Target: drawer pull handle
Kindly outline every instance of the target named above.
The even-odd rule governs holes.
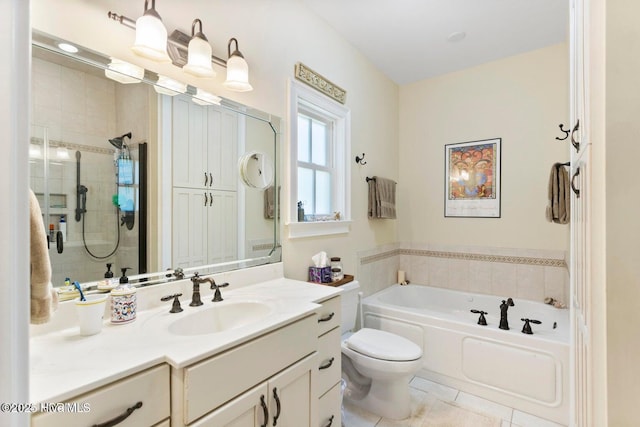
[[[322,370],[327,369],[331,367],[335,359],[336,358],[332,357],[328,360],[328,362],[320,366],[319,365],[319,370]]]
[[[277,388],[274,388],[273,391],[274,398],[276,402],[276,413],[273,420],[273,425],[274,427],[277,425],[277,421],[281,413],[281,404],[280,399],[277,393]]]
[[[209,183],[210,188],[213,184],[213,180],[212,173],[209,173],[209,179],[210,177]]]
[[[318,319],[318,323],[330,321],[334,316],[335,314],[336,313],[332,312],[330,314],[325,317]]]
[[[268,413],[268,409],[266,404],[265,402],[264,395],[261,395],[260,402],[263,411],[264,419],[264,424],[261,425],[261,427],[267,427],[269,417]]]
[[[580,167],[578,167],[572,177],[570,187],[571,185],[571,188],[576,195],[576,198],[580,198],[580,189],[579,189],[575,186],[575,182],[576,178],[580,175]]]
[[[205,187],[208,186],[208,177],[206,172],[204,172],[204,185]]]
[[[579,129],[579,118],[576,123],[576,124],[571,132],[570,137],[571,143],[577,152],[579,152],[580,148],[580,142],[575,140],[574,135]]]
[[[331,427],[335,416],[333,414],[329,419],[327,424],[323,427]]]
[[[95,424],[91,427],[111,427],[121,423],[133,413],[137,409],[141,408],[144,404],[141,402],[137,402],[135,405],[127,409],[125,413],[120,415],[115,418],[104,423],[99,424]]]

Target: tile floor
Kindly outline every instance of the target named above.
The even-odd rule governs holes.
[[[344,407],[343,426],[348,427],[563,427],[561,425],[487,400],[416,376],[411,380],[412,415],[409,419],[398,421],[381,418],[352,405],[345,401]]]

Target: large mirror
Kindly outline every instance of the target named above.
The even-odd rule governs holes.
[[[157,88],[158,76],[145,70],[135,80],[109,68],[112,59],[82,48],[76,53],[63,52],[56,38],[39,32],[33,33],[31,138],[30,143],[30,186],[40,201],[45,227],[49,232],[53,285],[62,286],[68,280],[98,287],[107,285],[103,278],[111,272],[116,280],[125,268],[131,283],[145,285],[162,282],[195,272],[206,274],[280,261],[278,199],[278,147],[281,119],[221,98],[213,104],[194,98],[197,89],[187,85],[185,94]]]

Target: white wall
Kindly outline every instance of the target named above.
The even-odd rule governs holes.
[[[569,225],[549,224],[545,218],[549,173],[553,163],[568,161],[567,141],[560,142],[553,139],[561,134],[557,126],[563,122],[568,127],[568,46],[561,44],[403,86],[400,90],[400,140],[399,195],[399,240],[403,242],[421,242],[492,247],[567,250]],[[502,190],[501,219],[444,218],[444,145],[502,137]]]
[[[245,104],[284,118],[286,111],[286,83],[293,75],[295,62],[301,62],[347,90],[347,105],[352,111],[352,154],[365,152],[369,164],[352,168],[352,209],[354,222],[348,235],[310,239],[283,240],[283,255],[286,277],[306,279],[311,256],[321,250],[343,258],[345,272],[355,272],[355,254],[357,250],[391,242],[396,238],[396,221],[367,221],[366,216],[366,176],[377,175],[398,179],[397,137],[398,133],[398,88],[324,22],[309,12],[302,2],[291,0],[272,2],[253,0],[234,2],[218,0],[189,2],[189,7],[181,7],[178,2],[158,2],[156,7],[169,31],[175,28],[189,34],[192,20],[196,17],[203,19],[203,29],[218,56],[226,56],[227,41],[231,36],[239,39],[239,47],[250,65],[250,74],[254,91],[242,94],[227,91],[221,86],[225,72],[218,67],[218,76],[210,80],[187,77],[182,71],[170,65],[161,65],[138,58],[129,49],[134,40],[134,31],[108,19],[107,12],[113,11],[135,19],[142,13],[143,2],[121,0],[99,1],[64,0],[58,1],[34,0],[32,7],[32,27],[57,35],[95,50],[127,60]],[[288,187],[285,182],[282,189],[283,201],[282,212],[288,212]]]

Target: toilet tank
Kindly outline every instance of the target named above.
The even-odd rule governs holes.
[[[341,294],[342,323],[341,330],[342,334],[355,329],[356,321],[359,310],[358,309],[358,294],[360,290],[359,281],[353,281],[339,287],[343,290]]]

